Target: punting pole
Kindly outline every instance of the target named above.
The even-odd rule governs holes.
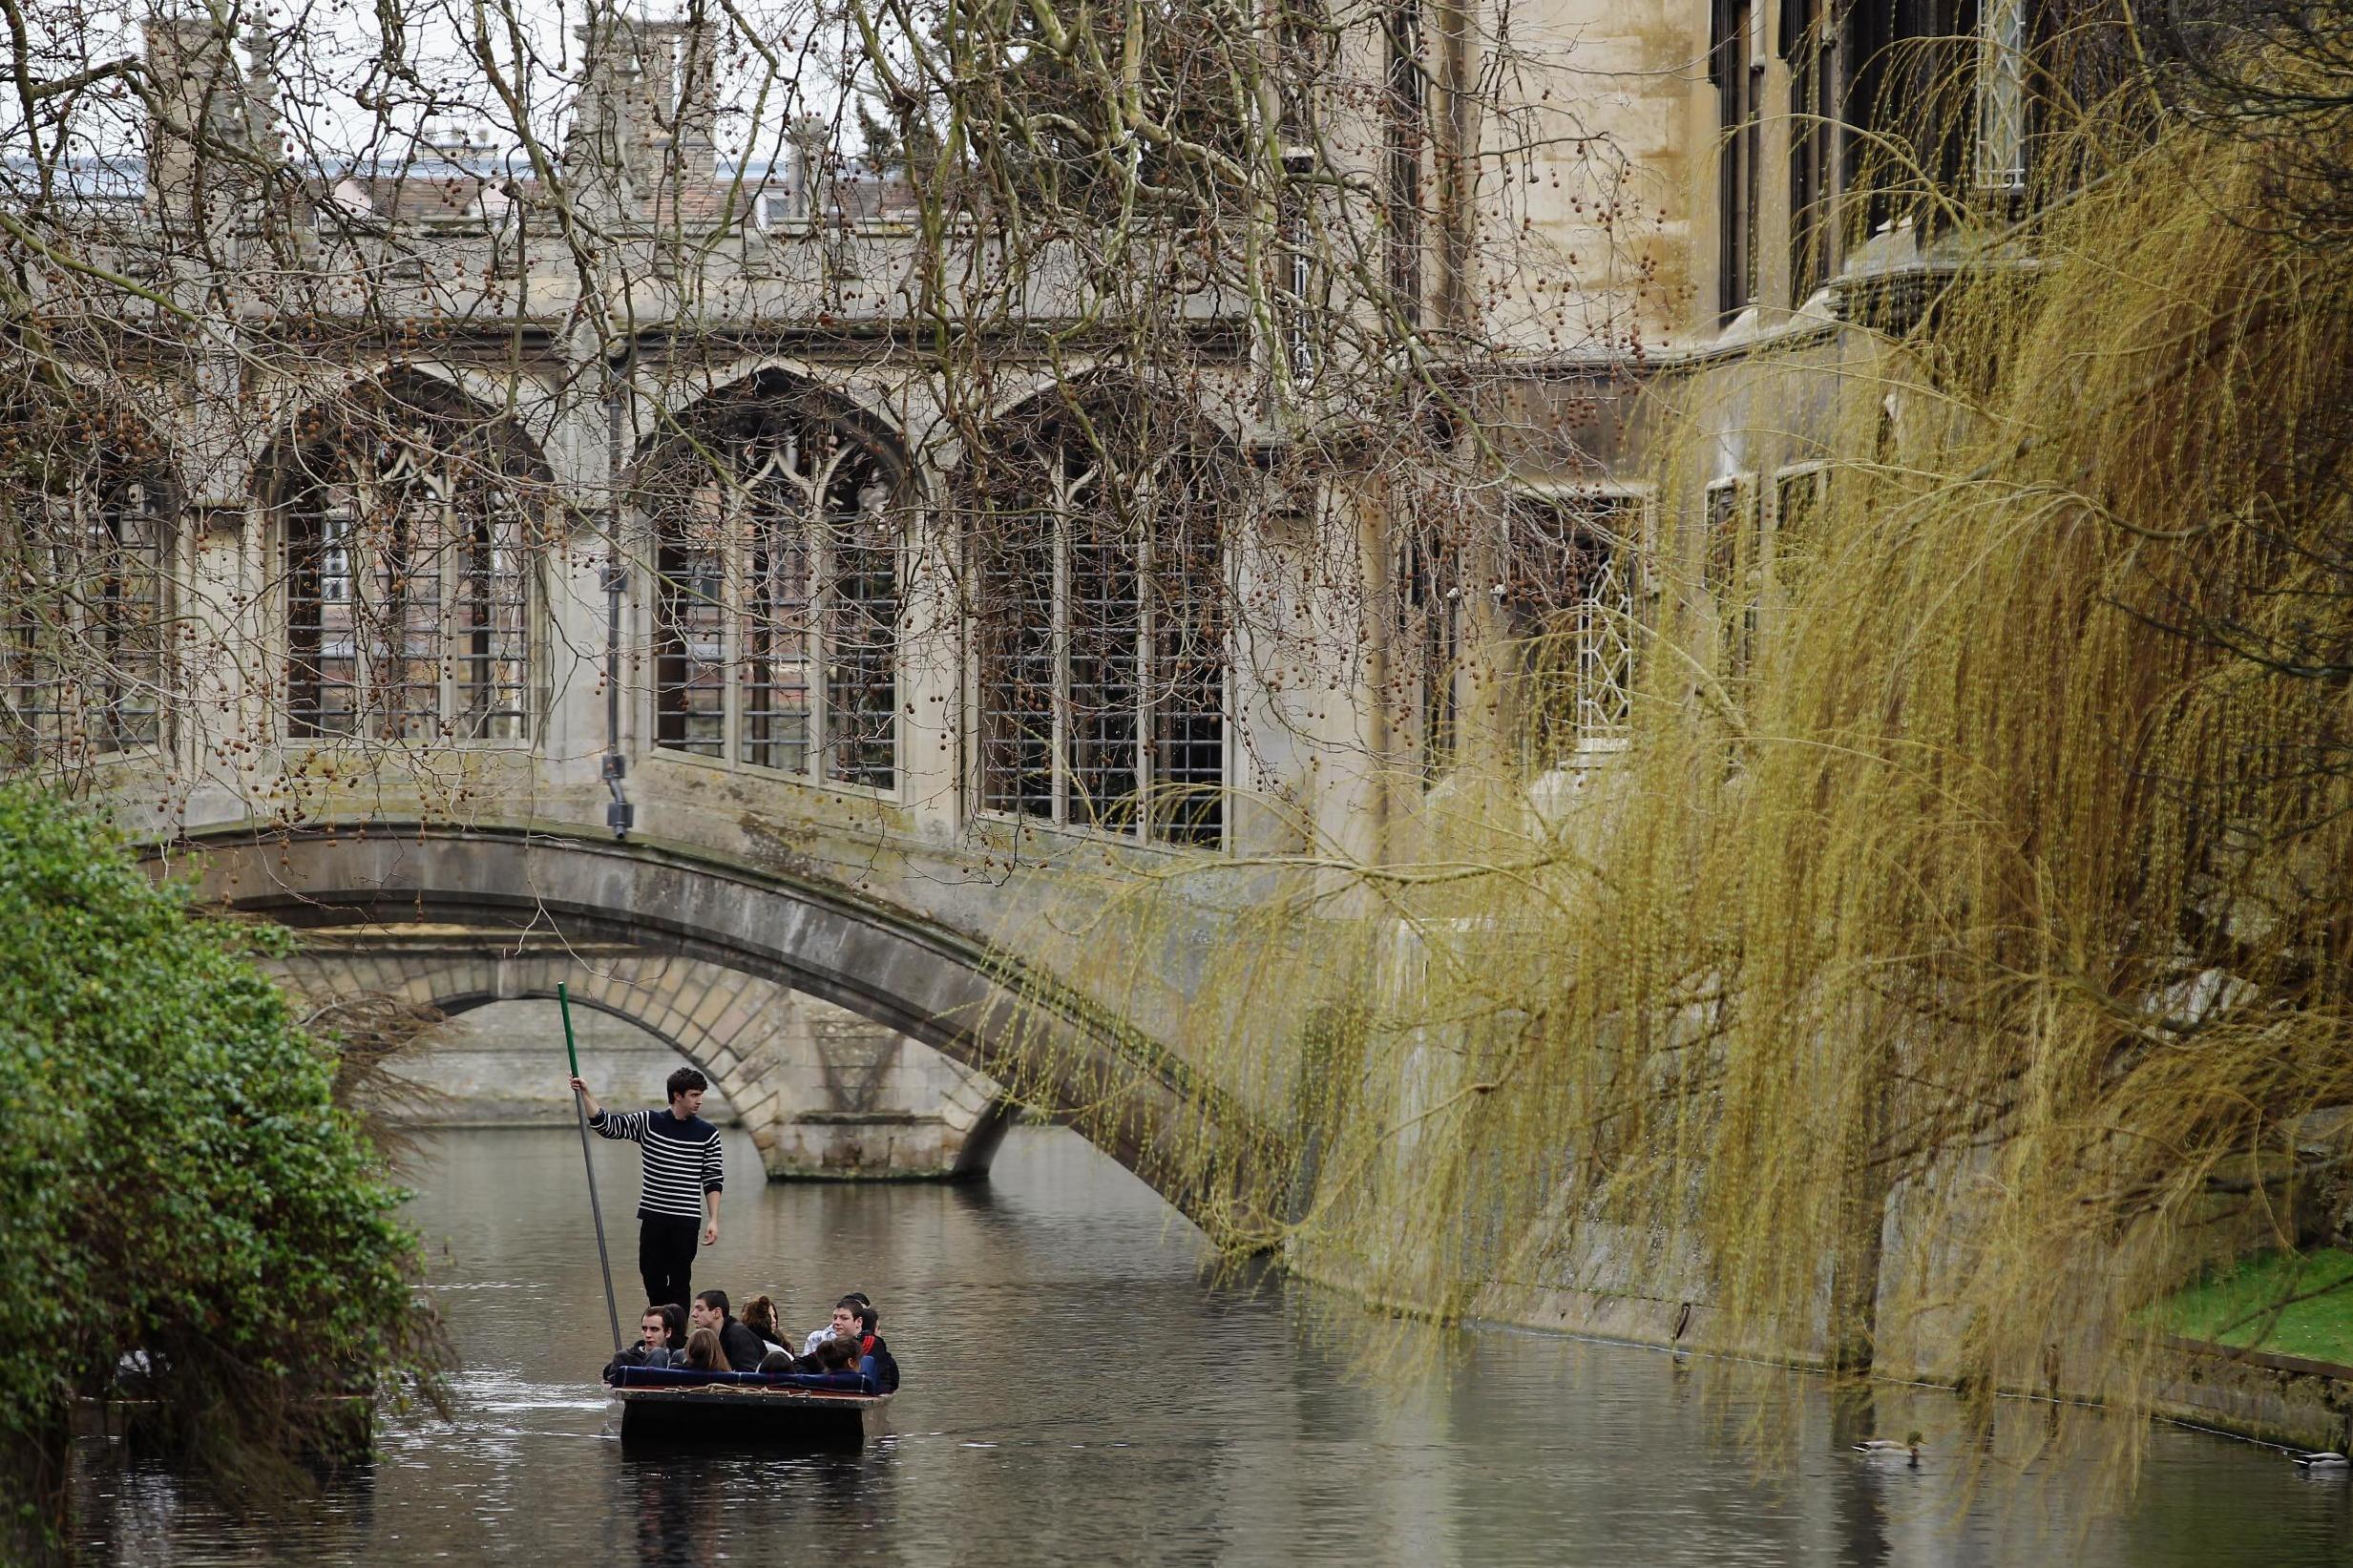
[[[593,1221],[596,1230],[600,1265],[616,1360],[622,1352],[622,1342],[617,1305],[591,1155],[583,1092],[576,1089],[575,1099]],[[569,1008],[567,985],[559,980],[557,989],[559,1005],[572,1077],[578,1078],[577,1048]]]

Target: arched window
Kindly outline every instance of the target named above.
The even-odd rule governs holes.
[[[897,638],[901,605],[902,469],[878,437],[831,413],[806,387],[766,375],[700,404],[681,422],[684,431],[647,465],[638,502],[654,523],[656,556],[656,742],[659,747],[831,782],[889,789],[896,784]]]
[[[981,808],[1166,842],[1215,846],[1224,838],[1228,620],[1220,464],[1211,459],[1199,431],[1157,414],[1140,395],[1106,408],[1082,424],[1057,408],[1008,423],[1004,441],[972,458],[970,542],[978,684],[978,798]]]
[[[0,724],[9,764],[77,761],[156,746],[162,741],[166,554],[172,488],[151,436],[100,408],[43,405],[0,426]]]
[[[528,739],[531,724],[529,521],[541,480],[503,427],[388,394],[309,422],[306,440],[293,449],[282,482],[287,641],[286,724],[292,738],[345,736],[383,740],[499,741]]]
[[[1536,771],[1574,763],[1580,756],[1623,747],[1630,728],[1636,669],[1639,565],[1645,502],[1638,494],[1599,490],[1516,499],[1506,513],[1502,607],[1523,763]]]

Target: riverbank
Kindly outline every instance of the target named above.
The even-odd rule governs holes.
[[[2158,1343],[2151,1390],[2151,1414],[2156,1418],[2296,1450],[2353,1452],[2353,1365],[2292,1356],[2167,1333]],[[1760,1361],[1829,1376],[1827,1358],[1760,1342],[1729,1340],[1716,1314],[1701,1301],[1491,1283],[1475,1300],[1470,1321],[1599,1341]],[[2097,1408],[2104,1403],[2099,1394],[2057,1380],[2039,1387],[2008,1383],[2000,1391],[2016,1397]],[[1881,1365],[1872,1380],[1901,1386],[1953,1387],[1936,1369]]]

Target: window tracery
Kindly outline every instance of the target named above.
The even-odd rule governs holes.
[[[1214,465],[1191,443],[1153,438],[1107,444],[1057,418],[1027,433],[981,489],[971,535],[977,594],[979,804],[983,809],[1167,843],[1215,847],[1225,835],[1229,600]]]
[[[388,741],[515,741],[528,738],[532,721],[528,491],[487,432],[402,408],[363,433],[341,422],[321,426],[298,457],[298,478],[282,509],[286,616],[286,724],[292,738],[347,737]]]
[[[11,766],[45,761],[75,762],[158,746],[163,739],[168,487],[158,475],[132,477],[102,455],[73,462],[69,450],[36,431],[16,448],[24,462],[0,484],[0,571],[11,584],[5,626],[0,632],[0,728]]]
[[[897,646],[902,603],[898,472],[876,443],[782,396],[732,405],[676,447],[645,488],[656,532],[656,744],[664,749],[886,790],[896,784]]]
[[[1637,580],[1643,498],[1627,492],[1523,499],[1510,512],[1503,607],[1506,634],[1515,645],[1521,727],[1527,764],[1538,770],[1569,762],[1579,753],[1616,747],[1628,735],[1636,668]]]

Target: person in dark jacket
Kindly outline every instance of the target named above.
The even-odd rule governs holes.
[[[612,1382],[616,1369],[622,1367],[650,1367],[664,1368],[681,1364],[683,1355],[679,1344],[684,1323],[683,1310],[675,1304],[666,1304],[661,1307],[649,1307],[641,1318],[640,1343],[622,1350],[603,1370],[604,1381]]]
[[[768,1349],[760,1337],[730,1315],[728,1299],[724,1291],[713,1289],[697,1294],[689,1313],[692,1329],[708,1328],[717,1335],[729,1368],[738,1371],[757,1371]]]
[[[756,1295],[747,1303],[740,1320],[745,1326],[763,1340],[766,1352],[770,1355],[784,1352],[785,1330],[780,1326],[774,1305],[770,1297],[765,1294]]]
[[[686,1307],[683,1304],[674,1302],[648,1308],[648,1315],[657,1314],[662,1319],[665,1334],[663,1343],[670,1351],[672,1363],[676,1364],[683,1358],[684,1343],[688,1330]]]
[[[844,1298],[845,1304],[854,1301],[856,1320],[855,1335],[860,1365],[874,1377],[876,1392],[894,1392],[899,1385],[898,1367],[886,1343],[878,1332],[879,1311],[862,1295]]]
[[[862,1313],[864,1334],[860,1344],[861,1365],[873,1378],[876,1391],[885,1393],[896,1391],[900,1379],[898,1366],[886,1342],[878,1332],[878,1312],[870,1306]]]

